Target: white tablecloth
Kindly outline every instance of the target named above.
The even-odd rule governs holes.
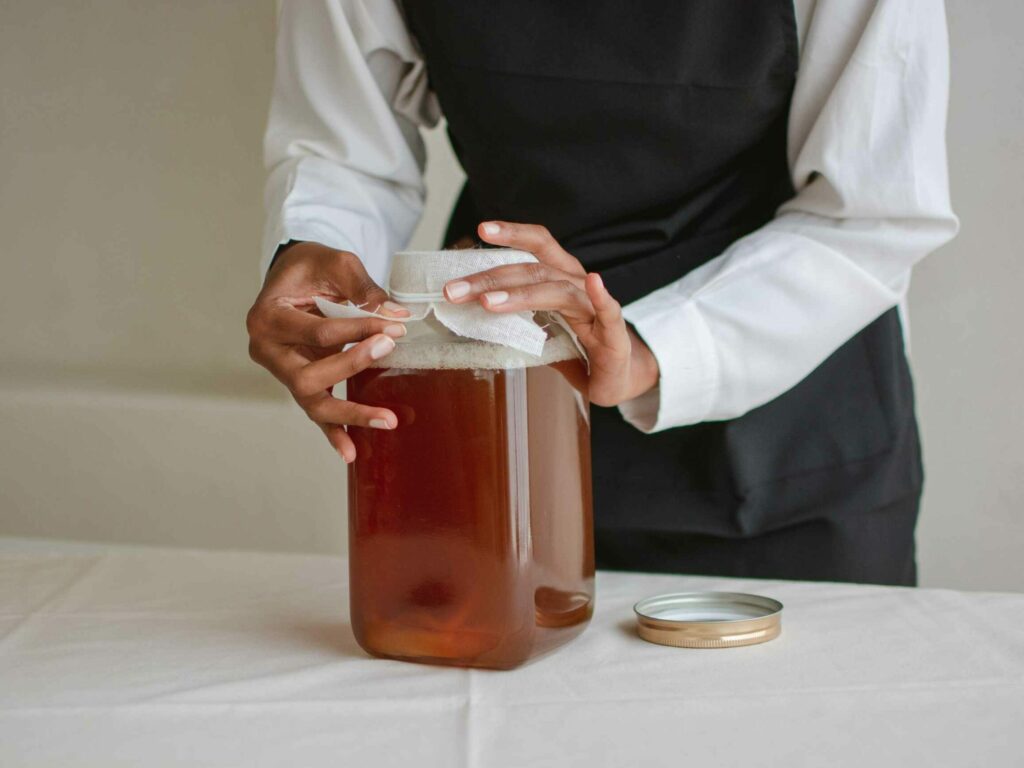
[[[1024,596],[842,585],[600,573],[596,617],[586,633],[563,650],[513,672],[468,671],[371,659],[356,646],[347,624],[346,563],[332,557],[120,548],[106,553],[19,551],[0,543],[0,765],[5,766],[452,766],[845,766],[1024,766]],[[738,649],[686,650],[646,644],[634,635],[631,604],[655,592],[699,589],[754,590],[785,602],[782,637],[767,644]]]

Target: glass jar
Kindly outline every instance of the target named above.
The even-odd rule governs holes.
[[[589,412],[583,389],[587,370],[570,335],[556,323],[547,323],[543,353],[535,356],[508,347],[455,335],[431,313],[412,323],[392,354],[347,382],[350,400],[393,410],[399,419],[396,430],[349,429],[359,456],[349,469],[350,610],[353,630],[359,644],[371,654],[410,661],[508,669],[568,642],[586,627],[593,610],[594,576]]]

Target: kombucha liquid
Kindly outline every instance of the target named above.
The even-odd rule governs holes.
[[[451,354],[405,354],[420,364],[444,362],[445,367],[370,368],[348,381],[348,397],[357,402],[393,408],[400,425],[393,431],[351,428],[359,456],[349,470],[351,616],[354,634],[364,650],[379,656],[464,666],[509,668],[567,642],[584,629],[592,613],[594,572],[588,405],[570,383],[586,377],[583,363],[570,354],[545,364],[509,368],[453,367],[451,357],[471,365],[473,348],[468,344],[440,344]]]

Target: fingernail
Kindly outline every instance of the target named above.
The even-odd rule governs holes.
[[[469,282],[459,281],[447,284],[446,289],[447,295],[449,299],[457,299],[467,295],[471,289]]]
[[[392,428],[391,424],[385,419],[377,418],[369,420],[369,426],[372,428],[379,429],[388,430]]]
[[[387,336],[383,336],[374,341],[370,349],[370,355],[373,360],[379,359],[390,353],[395,348],[395,343],[393,339]]]
[[[404,336],[407,332],[406,328],[403,324],[397,323],[396,324],[392,324],[385,327],[383,332],[388,336],[394,338],[399,338]]]
[[[489,306],[496,306],[504,303],[509,299],[509,294],[504,291],[495,291],[484,294],[484,298]]]
[[[410,314],[410,311],[405,307],[393,301],[386,301],[381,304],[381,309],[391,313]]]
[[[501,229],[500,225],[494,222],[487,222],[482,225],[483,232],[488,235],[498,235]]]

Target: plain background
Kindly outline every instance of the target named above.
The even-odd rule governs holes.
[[[339,552],[345,547],[344,470],[319,433],[247,357],[243,317],[258,288],[257,263],[262,218],[260,145],[273,67],[274,2],[243,0],[198,3],[5,0],[0,7],[0,267],[0,534],[191,546]],[[1024,378],[1021,293],[1024,277],[1018,233],[1024,217],[1024,54],[1018,40],[1024,9],[1018,0],[949,1],[953,74],[949,140],[954,204],[964,226],[958,239],[918,267],[911,294],[912,350],[928,478],[919,537],[920,567],[923,585],[1024,591],[1024,459],[1020,383]],[[413,245],[434,248],[461,176],[443,136],[428,135],[430,202]]]

